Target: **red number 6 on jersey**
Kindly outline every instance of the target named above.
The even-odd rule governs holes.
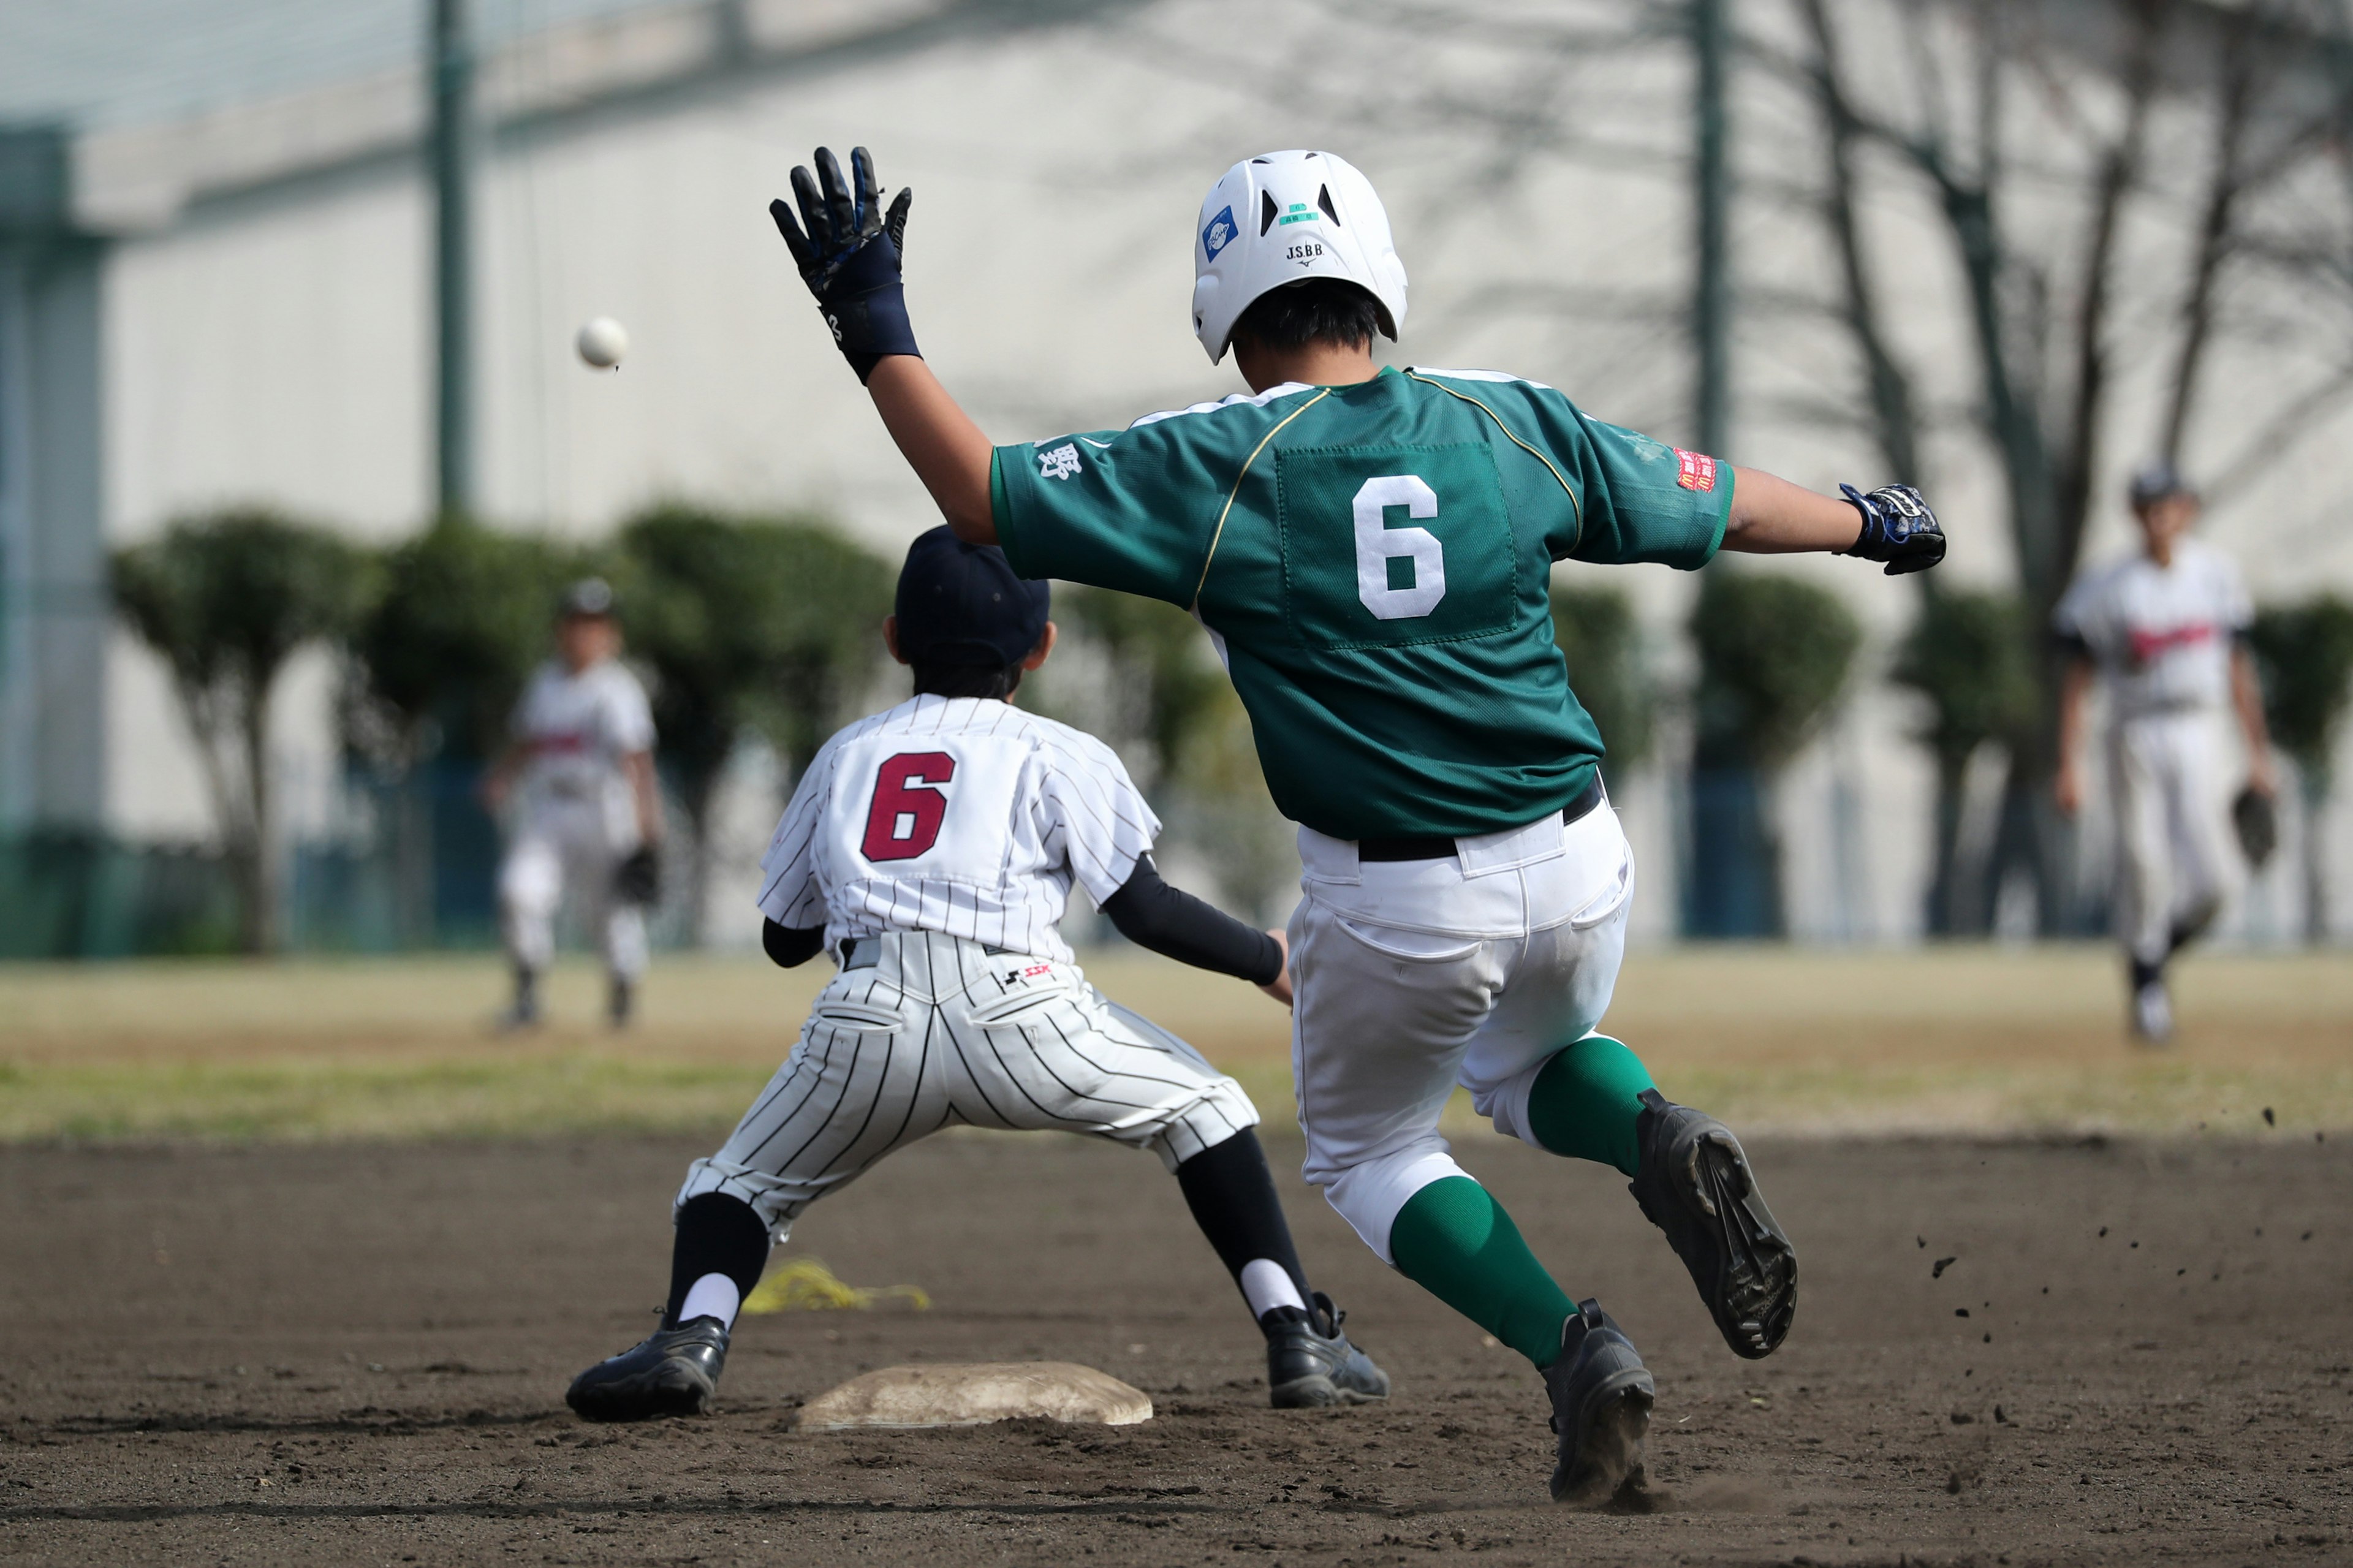
[[[918,858],[934,847],[941,831],[947,804],[945,795],[937,786],[953,781],[956,763],[949,754],[935,752],[894,754],[881,764],[862,844],[864,857],[874,863]]]

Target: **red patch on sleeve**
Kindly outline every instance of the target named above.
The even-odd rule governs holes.
[[[1678,484],[1681,488],[1700,492],[1711,491],[1715,486],[1718,462],[1714,458],[1678,448],[1675,453],[1679,466]]]

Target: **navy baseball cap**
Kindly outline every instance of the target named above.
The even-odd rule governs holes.
[[[923,533],[910,548],[898,582],[894,605],[899,652],[911,664],[1008,668],[1033,651],[1043,634],[1049,613],[1049,584],[1018,577],[1000,548],[965,543],[944,524]]]
[[[559,615],[565,618],[582,617],[600,618],[613,616],[617,607],[616,595],[607,582],[600,577],[592,576],[576,581],[566,587],[559,602]]]
[[[2136,472],[2131,481],[2129,494],[2131,505],[2143,507],[2177,495],[2195,497],[2196,492],[2172,463],[2160,459],[2147,463]]]

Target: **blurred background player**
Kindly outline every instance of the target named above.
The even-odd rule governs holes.
[[[652,758],[656,735],[645,689],[617,658],[621,645],[613,591],[601,578],[575,583],[563,595],[556,629],[557,655],[534,672],[510,721],[511,740],[485,779],[484,797],[504,821],[508,843],[497,880],[502,936],[513,970],[514,994],[501,1026],[523,1029],[540,1020],[539,980],[553,955],[555,915],[567,890],[585,927],[600,947],[608,975],[607,1017],[615,1028],[627,1025],[648,957],[644,910],[658,892],[658,849],[662,835],[661,805]]]
[[[2200,513],[2200,499],[2169,463],[2143,468],[2131,482],[2129,500],[2143,537],[2137,553],[2084,573],[2054,612],[2054,631],[2071,661],[2062,688],[2055,798],[2061,811],[2073,815],[2084,798],[2079,758],[2093,680],[2104,680],[2109,703],[2108,775],[2117,828],[2116,929],[2126,949],[2131,989],[2130,1026],[2145,1042],[2164,1043],[2174,1030],[2165,968],[2171,956],[2207,928],[2243,879],[2228,820],[2233,791],[2221,723],[2226,708],[2233,710],[2243,740],[2247,791],[2267,801],[2276,787],[2257,676],[2245,640],[2254,613],[2237,569],[2224,553],[2189,534]]]
[[[1214,363],[1230,348],[1250,393],[1056,440],[994,447],[920,358],[906,314],[899,259],[911,193],[882,210],[871,158],[853,152],[854,185],[822,148],[771,212],[838,342],[902,452],[961,538],[1002,543],[1017,569],[1168,601],[1200,618],[1235,683],[1277,805],[1299,825],[1305,898],[1291,921],[1298,994],[1293,1059],[1309,1177],[1381,1258],[1527,1358],[1545,1378],[1558,1444],[1553,1498],[1592,1508],[1639,1487],[1654,1384],[1627,1334],[1592,1299],[1577,1302],[1536,1260],[1502,1205],[1452,1160],[1439,1121],[1458,1085],[1498,1128],[1547,1152],[1612,1164],[1680,1257],[1730,1349],[1752,1359],[1777,1349],[1794,1319],[1796,1259],[1735,1136],[1713,1117],[1665,1100],[1627,1046],[1596,1032],[1614,990],[1633,886],[1632,855],[1601,784],[1599,733],[1570,689],[1546,588],[1559,560],[1702,566],[1718,552],[1832,552],[1885,563],[1890,574],[1936,565],[1946,541],[1918,492],[1899,485],[1833,498],[1593,419],[1552,388],[1497,372],[1377,367],[1375,333],[1395,339],[1407,312],[1406,279],[1378,195],[1354,166],[1324,152],[1281,151],[1238,163],[1209,191],[1195,229],[1193,328]]]
[[[1277,1408],[1362,1403],[1388,1396],[1388,1378],[1340,1332],[1341,1313],[1306,1281],[1254,1130],[1259,1113],[1240,1086],[1180,1040],[1090,986],[1057,931],[1075,883],[1139,946],[1290,996],[1284,943],[1163,882],[1149,854],[1160,825],[1112,749],[1092,737],[1010,705],[1024,672],[1043,665],[1056,642],[1046,583],[1019,579],[998,549],[965,544],[941,526],[911,547],[882,634],[894,658],[913,667],[914,696],[831,737],[804,771],[763,862],[764,947],[786,968],[828,951],[842,969],[818,998],[794,1050],[717,1155],[695,1163],[676,1201],[671,1292],[658,1332],[577,1377],[566,1400],[584,1417],[615,1421],[702,1411],[716,1389],[734,1315],[800,1212],[900,1149],[949,1125],[1082,1132],[1156,1152],[1175,1175],[1195,1220],[1233,1278],[1267,1342],[1269,1395]]]

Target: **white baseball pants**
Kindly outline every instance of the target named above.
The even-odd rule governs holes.
[[[721,1192],[750,1204],[780,1245],[803,1208],[853,1181],[890,1152],[948,1126],[1082,1132],[1155,1152],[1168,1169],[1256,1124],[1260,1116],[1243,1090],[1178,1038],[1100,994],[1074,964],[1009,952],[934,932],[896,931],[859,942],[850,963],[820,994],[794,1049],[720,1152],[692,1164],[676,1202]]]
[[[2228,821],[2229,794],[2219,715],[2207,707],[2121,719],[2111,731],[2109,758],[2118,835],[2118,900],[2116,928],[2135,961],[2154,965],[2168,957],[2177,930],[2192,933],[2209,923],[2238,889],[2244,873]]]
[[[1421,1186],[1462,1173],[1437,1129],[1442,1109],[1459,1084],[1499,1130],[1534,1143],[1526,1107],[1535,1079],[1554,1054],[1593,1031],[1607,1010],[1620,964],[1633,881],[1632,853],[1613,810],[1605,802],[1566,827],[1558,817],[1511,832],[1458,840],[1457,858],[1387,863],[1359,861],[1355,844],[1301,829],[1304,899],[1289,926],[1294,992],[1294,1081],[1307,1151],[1303,1173],[1386,1262],[1395,1215]]]
[[[611,973],[635,981],[647,967],[647,940],[643,910],[614,896],[614,874],[620,862],[638,847],[633,834],[624,840],[613,835],[603,811],[591,803],[543,807],[529,816],[510,842],[499,873],[499,892],[502,937],[511,960],[525,968],[543,970],[554,956],[554,921],[568,889]]]

